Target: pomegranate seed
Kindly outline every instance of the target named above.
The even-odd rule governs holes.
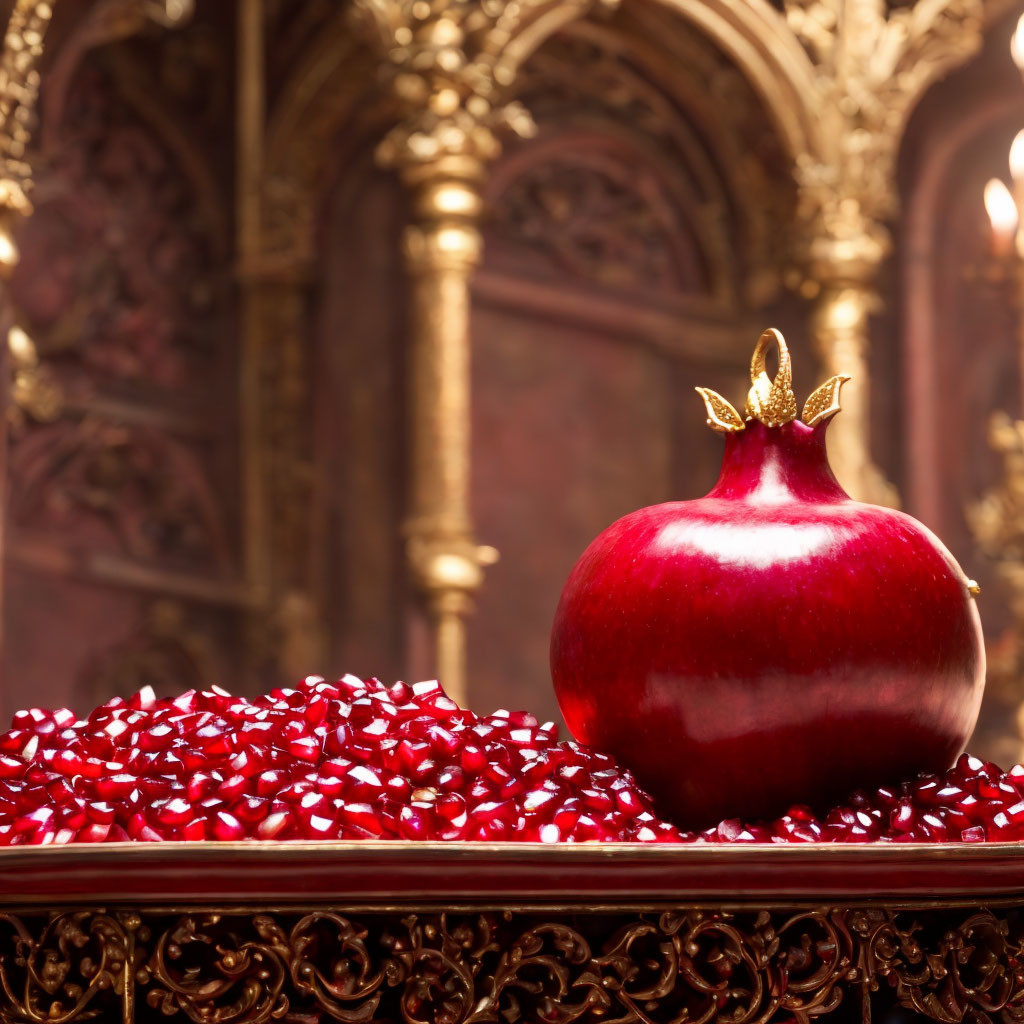
[[[262,839],[272,839],[279,838],[290,827],[292,819],[291,814],[286,810],[268,815],[257,827],[257,835]]]
[[[380,836],[384,830],[379,816],[372,805],[368,803],[346,803],[339,812],[338,821],[342,824],[352,825],[364,830],[371,835]]]
[[[279,769],[271,769],[261,773],[257,778],[256,789],[256,794],[260,796],[274,796],[290,781],[287,773]]]
[[[268,798],[248,796],[237,802],[231,809],[232,813],[244,824],[252,825],[264,819],[268,814],[270,803]]]
[[[288,747],[289,753],[303,761],[314,763],[320,759],[322,748],[321,741],[314,737],[307,736],[291,740]]]
[[[188,822],[193,816],[192,804],[179,796],[170,800],[157,811],[157,818],[160,823],[170,826],[179,826]]]
[[[561,832],[557,825],[549,823],[542,826],[539,831],[539,838],[541,842],[550,844],[560,842],[562,837]]]
[[[209,825],[208,819],[203,816],[193,818],[185,824],[181,830],[182,839],[185,841],[195,842],[205,840],[207,836]]]
[[[212,821],[212,828],[213,838],[222,841],[240,840],[246,836],[244,828],[237,818],[225,811],[218,811]]]
[[[412,840],[420,840],[430,838],[434,830],[432,826],[432,817],[429,811],[421,806],[410,806],[402,807],[399,817],[398,830],[402,838]]]
[[[77,837],[78,841],[89,843],[100,843],[106,841],[108,835],[111,829],[111,824],[90,823],[80,830]]]
[[[333,834],[335,823],[332,818],[313,814],[305,824],[305,837],[311,839],[324,839],[328,838]]]

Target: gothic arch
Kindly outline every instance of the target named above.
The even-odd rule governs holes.
[[[544,135],[547,118],[571,114],[572,123],[620,137],[653,167],[661,166],[662,177],[691,198],[691,214],[699,213],[693,228],[712,271],[714,301],[731,307],[738,301],[754,309],[764,305],[777,295],[788,226],[795,206],[795,183],[789,158],[748,80],[720,50],[708,45],[697,29],[677,17],[659,18],[659,10],[639,5],[610,22],[591,20],[576,22],[545,44],[521,69],[514,91],[536,118]],[[511,153],[538,147],[537,140],[509,146]],[[508,175],[506,156],[493,172]],[[491,182],[491,195],[499,190],[498,183]]]
[[[327,142],[347,120],[374,121],[381,134],[389,127],[387,116],[396,114],[392,104],[377,86],[374,73],[380,64],[352,30],[351,12],[344,8],[329,22],[286,83],[270,112],[266,136],[264,189],[266,249],[311,255],[314,212],[307,203],[325,171]],[[824,151],[818,116],[813,108],[815,92],[814,68],[807,54],[787,26],[783,15],[765,0],[647,0],[648,12],[636,3],[638,24],[659,7],[694,27],[731,60],[759,98],[793,170],[802,162],[819,159]],[[508,49],[508,66],[517,70],[545,43],[578,19],[577,5],[568,2],[534,23]],[[581,30],[607,35],[607,30],[581,23]]]
[[[265,142],[265,160],[262,189],[264,252],[273,261],[288,254],[302,261],[310,259],[315,248],[316,196],[330,165],[338,160],[331,144],[337,138],[341,127],[355,120],[378,122],[380,136],[388,128],[381,108],[387,105],[376,85],[377,60],[353,33],[349,11],[343,10],[332,19],[284,85],[269,113]],[[358,141],[372,146],[377,140],[364,129]]]
[[[696,26],[705,37],[730,57],[754,88],[794,164],[820,157],[824,150],[819,114],[815,107],[816,85],[814,68],[806,52],[788,27],[784,15],[766,0],[650,0],[655,4],[668,10]]]
[[[1013,92],[990,96],[984,105],[964,110],[946,129],[937,143],[930,146],[908,201],[904,216],[903,291],[907,298],[901,330],[904,367],[904,392],[907,452],[907,489],[909,510],[941,534],[945,534],[943,499],[938,489],[943,458],[934,426],[943,417],[941,389],[937,381],[934,348],[937,326],[935,267],[932,261],[936,247],[936,230],[942,219],[940,207],[956,161],[980,139],[1020,110],[1020,97]]]
[[[813,89],[811,61],[785,26],[784,18],[764,0],[755,0],[749,5],[728,0],[650,0],[633,8],[628,43],[638,61],[657,76],[660,89],[673,88],[662,101],[679,103],[704,128],[714,128],[713,102],[683,70],[676,76],[645,32],[659,32],[658,7],[693,27],[717,45],[762,104],[763,115],[777,138],[782,165],[767,172],[744,154],[739,138],[717,139],[715,131],[705,130],[701,141],[690,144],[691,164],[705,184],[720,185],[718,202],[735,204],[748,259],[753,264],[770,262],[777,244],[778,208],[786,209],[788,201],[761,202],[769,187],[791,186],[796,166],[816,151],[816,120],[805,107]],[[325,27],[280,91],[270,112],[266,134],[262,198],[264,259],[275,265],[307,262],[315,250],[316,198],[332,168],[340,164],[336,144],[342,125],[350,125],[346,138],[349,156],[357,146],[373,146],[387,130],[398,111],[377,82],[378,62],[353,31],[350,12],[342,9]],[[617,32],[597,19],[575,22],[563,12],[560,17],[538,21],[515,47],[515,62],[519,68],[560,31],[604,46]],[[776,285],[756,282],[750,287],[758,302],[771,295]],[[520,78],[511,88],[514,95],[528,82]]]
[[[727,264],[712,236],[708,222],[696,216],[700,203],[686,183],[666,165],[662,155],[637,140],[603,126],[601,130],[582,128],[532,140],[502,161],[487,184],[492,214],[489,224],[510,227],[510,196],[518,195],[524,201],[523,189],[563,170],[579,183],[598,178],[635,197],[634,206],[642,203],[651,217],[650,232],[660,237],[664,267],[657,276],[661,285],[675,287],[717,300],[726,299],[733,293]],[[565,238],[564,225],[544,234],[552,241],[572,244],[572,238]],[[603,258],[604,270],[614,269],[615,259]],[[576,263],[568,250],[562,262],[568,265]]]

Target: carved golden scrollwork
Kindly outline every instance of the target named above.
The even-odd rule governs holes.
[[[376,961],[367,944],[367,929],[336,913],[319,910],[302,917],[292,929],[289,938],[289,967],[291,980],[297,992],[312,1001],[333,1019],[348,1024],[359,1024],[373,1019],[381,998],[382,983],[385,979],[385,966]]]
[[[524,58],[559,28],[599,7],[614,8],[619,0],[518,0],[514,3],[484,2],[450,3],[432,0],[356,0],[355,11],[374,32],[378,48],[388,58],[388,78],[400,112],[397,125],[383,140],[378,154],[382,163],[391,166],[432,162],[445,156],[472,157],[486,162],[500,153],[500,135],[507,131],[526,136],[533,131],[533,121],[526,108],[506,95]]]
[[[847,922],[861,944],[861,955],[866,985],[875,992],[885,983],[894,990],[899,1004],[941,1024],[957,1024],[965,1020],[984,1020],[1004,1010],[1011,1019],[1019,1018],[1024,970],[1020,962],[1020,936],[1010,939],[1008,921],[984,909],[970,914],[953,928],[940,921],[938,927],[924,914],[899,914],[881,909],[851,912]]]
[[[794,911],[697,909],[532,915],[506,911],[472,913],[365,912],[356,919],[335,910],[280,912],[186,910],[179,913],[88,910],[0,916],[0,1020],[30,1023],[150,1019],[150,1013],[207,1024],[258,1024],[330,1020],[353,1024],[382,1020],[418,1024],[497,1024],[508,1021],[583,1024],[612,1020],[626,1024],[756,1024],[790,1017],[805,1024],[834,1010],[845,996],[889,991],[898,1003],[940,1024],[987,1020],[1000,1013],[1013,1022],[1024,1018],[1024,974],[1021,927],[1013,911],[818,907]]]
[[[187,915],[155,937],[152,952],[143,970],[147,1004],[169,1017],[181,1012],[195,1022],[215,1021],[219,1024],[258,1024],[282,1018],[290,1006],[284,991],[287,974],[284,932],[272,916],[255,914],[241,922],[233,919],[227,927],[221,914],[212,913],[203,915]]]
[[[32,169],[27,157],[40,81],[38,63],[42,55],[44,38],[52,17],[53,5],[45,0],[17,0],[7,26],[0,62],[0,208],[21,215],[28,215],[32,209],[28,197],[32,182]]]
[[[126,1006],[133,980],[134,934],[138,920],[130,913],[116,916],[102,912],[68,911],[54,914],[33,928],[26,921],[11,914],[0,915],[0,1019],[35,1024],[66,1024],[98,1018],[104,1011],[103,1007],[117,1001]]]

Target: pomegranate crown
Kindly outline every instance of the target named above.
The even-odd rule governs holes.
[[[762,333],[755,348],[751,364],[751,387],[748,393],[744,417],[723,397],[711,389],[700,387],[695,388],[704,401],[708,416],[708,424],[716,431],[727,433],[742,431],[749,420],[754,419],[769,427],[778,427],[797,418],[797,407],[792,385],[792,366],[788,348],[782,335],[777,329],[769,328]],[[840,391],[842,384],[851,378],[846,375],[836,375],[817,388],[806,401],[801,416],[802,422],[811,427],[828,420],[840,410]],[[778,369],[774,379],[768,377],[766,366],[767,351],[774,342],[778,350]]]

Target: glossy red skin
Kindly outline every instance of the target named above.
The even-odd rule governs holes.
[[[659,811],[684,827],[704,827],[728,817],[769,818],[800,802],[824,811],[853,791],[948,767],[960,753],[975,724],[984,685],[984,650],[979,616],[963,572],[937,537],[904,513],[851,501],[831,473],[825,450],[825,423],[812,429],[797,421],[772,429],[752,420],[742,432],[728,435],[720,480],[704,499],[646,507],[619,520],[597,537],[577,563],[563,591],[552,633],[551,664],[556,692],[568,727],[578,739],[615,755],[655,797]]]

